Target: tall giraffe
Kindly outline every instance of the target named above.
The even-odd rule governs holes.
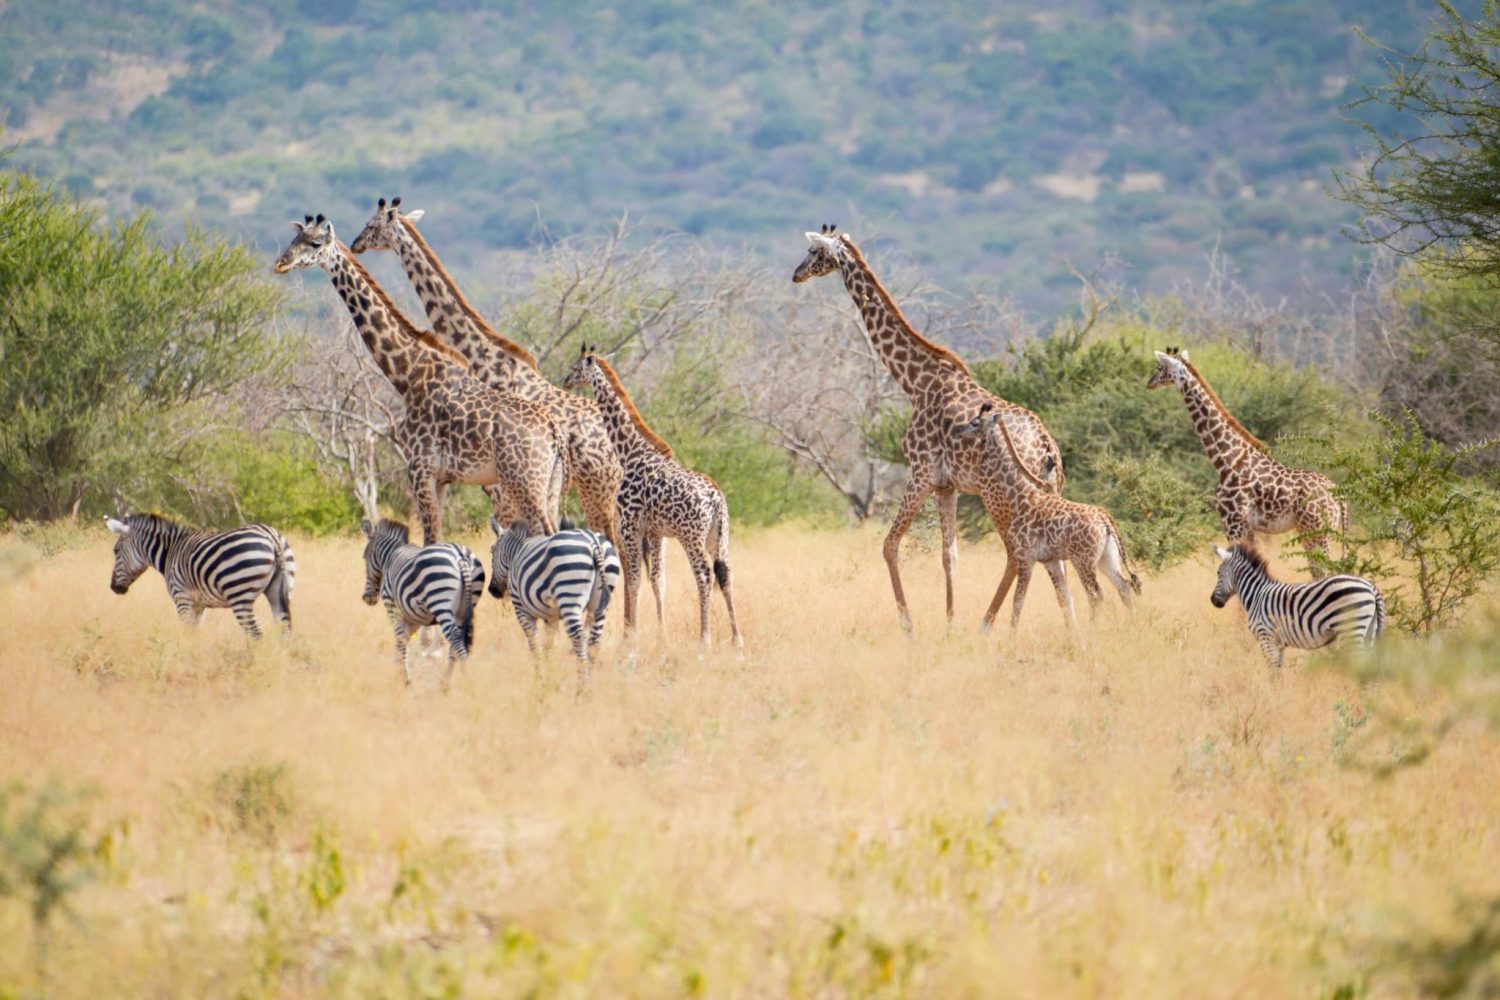
[[[429,332],[416,329],[335,235],[332,224],[321,215],[292,224],[297,233],[272,267],[280,275],[299,268],[320,267],[327,272],[377,365],[405,401],[403,418],[396,430],[396,442],[407,457],[409,485],[421,519],[425,545],[439,541],[442,494],[449,483],[497,484],[510,511],[550,534],[557,530],[556,512],[566,469],[565,443],[545,409],[533,402],[506,396],[476,380],[462,356]]]
[[[1096,614],[1102,595],[1095,569],[1099,569],[1113,583],[1127,607],[1131,606],[1131,589],[1140,594],[1140,579],[1130,570],[1122,537],[1110,514],[1101,507],[1079,503],[1050,491],[1048,484],[1034,476],[1014,452],[1014,443],[1000,414],[987,401],[971,421],[953,431],[959,438],[991,434],[998,428],[1000,439],[1015,460],[1003,471],[1016,502],[1015,513],[1002,535],[1007,551],[1007,566],[1000,587],[1002,599],[1014,579],[1016,587],[1011,624],[1014,629],[1019,620],[1035,562],[1042,562],[1050,575],[1069,626],[1074,624],[1073,605],[1063,570],[1064,561],[1072,563],[1089,600],[1091,615]]]
[[[946,589],[946,612],[950,625],[954,614],[953,570],[957,557],[957,494],[978,494],[1002,537],[1013,507],[1001,473],[1012,457],[980,436],[956,437],[951,432],[987,402],[1003,414],[1012,430],[1018,454],[1054,492],[1061,492],[1064,479],[1059,448],[1035,413],[984,391],[957,355],[925,338],[910,325],[848,234],[838,234],[835,226],[824,226],[820,232],[805,234],[812,246],[791,277],[796,284],[837,271],[860,313],[870,342],[912,405],[914,415],[900,445],[910,468],[906,492],[883,547],[902,627],[910,631],[911,621],[899,570],[899,545],[923,503],[936,492],[943,537],[942,558]],[[981,625],[988,631],[1005,595],[998,589]]]
[[[1215,494],[1216,508],[1231,546],[1243,542],[1253,546],[1256,531],[1274,534],[1295,529],[1302,534],[1305,551],[1329,553],[1328,530],[1347,528],[1347,507],[1334,496],[1335,483],[1324,474],[1284,465],[1269,455],[1269,449],[1233,417],[1202,375],[1189,362],[1187,353],[1169,347],[1167,352],[1155,352],[1157,367],[1147,383],[1148,390],[1175,384],[1179,388],[1205,451],[1221,480]],[[1324,575],[1316,565],[1311,569],[1315,578]]]
[[[743,647],[734,607],[728,558],[729,518],[726,497],[709,476],[686,469],[669,456],[670,448],[645,424],[609,363],[585,344],[563,383],[566,388],[592,387],[625,470],[625,481],[619,496],[626,582],[625,603],[627,617],[633,617],[639,592],[642,546],[650,538],[675,537],[684,546],[698,590],[700,609],[700,642],[710,643],[710,599],[713,582],[717,582],[727,607],[734,645]],[[654,561],[661,561],[659,548]]]
[[[624,474],[595,401],[564,391],[545,379],[536,367],[536,359],[524,347],[498,334],[470,304],[415,226],[423,212],[401,213],[399,196],[388,203],[381,197],[373,215],[349,246],[353,252],[394,250],[419,297],[436,336],[457,349],[467,359],[476,378],[497,390],[543,405],[564,434],[568,453],[569,484],[576,488],[589,525],[603,534],[619,549],[617,498]]]

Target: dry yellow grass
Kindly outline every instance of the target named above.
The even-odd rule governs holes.
[[[733,564],[748,654],[720,648],[700,659],[692,640],[696,609],[680,552],[670,555],[668,629],[648,625],[630,651],[612,622],[589,699],[575,701],[565,642],[558,642],[537,681],[510,611],[486,596],[477,625],[478,652],[446,698],[435,689],[441,659],[424,661],[415,690],[401,689],[382,612],[362,605],[358,542],[297,540],[296,637],[249,645],[226,612],[210,612],[196,635],[179,624],[154,573],[122,598],[108,593],[109,538],[41,559],[0,587],[0,777],[91,786],[95,830],[120,822],[108,875],[76,895],[76,917],[57,920],[39,972],[24,906],[0,899],[1,995],[45,985],[55,997],[273,995],[989,996],[1314,996],[1404,993],[1410,986],[1381,945],[1415,927],[1448,927],[1456,898],[1500,895],[1500,738],[1479,726],[1455,728],[1422,766],[1382,781],[1338,763],[1348,718],[1395,691],[1369,691],[1293,652],[1283,674],[1267,670],[1235,609],[1214,611],[1208,557],[1152,578],[1134,616],[1110,594],[1097,624],[1069,637],[1044,574],[1035,581],[1019,633],[980,637],[974,628],[1002,568],[996,544],[965,548],[960,564],[961,627],[943,635],[938,557],[913,548],[906,569],[919,635],[900,634],[875,533],[784,530],[737,536]],[[236,780],[260,766],[289,809],[259,828],[233,800]]]

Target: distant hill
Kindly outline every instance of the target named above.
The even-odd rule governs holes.
[[[151,0],[130,4],[67,1],[0,5],[0,105],[16,165],[51,176],[113,212],[148,206],[170,222],[190,218],[266,245],[283,238],[286,218],[323,210],[351,237],[381,194],[430,210],[423,230],[452,264],[474,268],[535,238],[538,217],[553,234],[596,231],[621,212],[689,232],[789,271],[802,254],[802,231],[831,220],[914,262],[932,282],[954,289],[973,282],[1041,311],[1072,301],[1066,260],[1086,269],[1110,253],[1126,265],[1116,277],[1145,292],[1204,276],[1204,255],[1217,244],[1254,290],[1294,296],[1340,287],[1355,270],[1359,249],[1338,233],[1352,212],[1326,195],[1332,167],[1356,160],[1359,132],[1341,119],[1341,106],[1383,76],[1379,52],[1356,36],[1351,25],[1402,51],[1416,47],[1431,9],[1428,3],[1278,0],[1061,0],[1043,5],[989,0],[711,3],[650,0],[617,5],[326,0],[245,4]]]

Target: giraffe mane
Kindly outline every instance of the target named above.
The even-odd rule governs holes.
[[[928,339],[916,331],[869,265],[862,253],[847,234],[843,234],[840,238],[873,285],[876,291],[891,314],[895,316],[902,331],[914,341],[929,351],[937,360],[949,363],[965,374],[969,373],[966,363],[954,352]]]
[[[648,427],[628,395],[616,373],[604,358],[594,355],[594,359],[599,368],[610,382],[617,397],[628,414],[637,430],[653,448],[669,458],[675,457],[671,446]]]
[[[1041,490],[1050,492],[1050,486],[1034,474],[1026,465],[1020,456],[1009,433],[1003,413],[996,411],[996,424],[999,429],[1014,463],[1018,467],[1025,478]]]
[[[470,368],[467,359],[459,352],[430,331],[417,328],[396,305],[385,290],[374,280],[348,247],[339,242],[339,247],[345,259],[368,285],[376,299],[387,309],[402,332],[418,341],[420,345],[459,365],[466,370]]]
[[[535,369],[539,366],[536,357],[520,344],[503,336],[493,329],[467,300],[457,284],[451,277],[438,257],[415,226],[405,215],[397,211],[396,218],[426,257],[445,284],[459,306],[478,331],[511,356]]]
[[[1255,449],[1269,454],[1269,448],[1249,431],[1231,414],[1208,382],[1185,357],[1176,354],[1177,358],[1197,381],[1215,407],[1233,430]]]

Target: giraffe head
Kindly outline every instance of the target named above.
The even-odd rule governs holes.
[[[149,554],[140,534],[132,531],[134,518],[128,516],[124,522],[106,516],[106,524],[117,537],[113,552],[114,562],[110,586],[116,594],[125,594],[133,582],[140,577],[150,565]]]
[[[340,252],[331,221],[320,214],[315,217],[309,215],[300,223],[294,220],[291,224],[295,231],[293,239],[273,265],[273,271],[278,274],[285,274],[294,269],[312,267],[328,267],[338,256]]]
[[[575,389],[594,384],[592,379],[593,373],[592,369],[597,369],[597,345],[591,346],[586,342],[580,345],[579,357],[570,368],[562,382],[563,389]]]
[[[1189,356],[1174,346],[1166,348],[1166,352],[1154,352],[1157,363],[1157,367],[1147,383],[1147,389],[1157,389],[1170,385],[1179,384],[1180,380],[1188,376],[1187,361]]]
[[[1000,418],[999,412],[995,411],[992,403],[986,402],[982,406],[979,412],[969,421],[954,428],[953,434],[958,437],[973,437],[985,434],[995,427]]]
[[[384,198],[379,199],[376,211],[364,227],[350,244],[351,251],[359,255],[367,251],[394,250],[396,245],[399,208],[402,199],[398,196],[389,202]],[[406,220],[415,223],[423,217],[424,211],[419,209],[405,214]]]
[[[805,258],[794,271],[792,278],[794,283],[799,283],[840,270],[842,262],[848,258],[848,251],[844,237],[838,234],[836,225],[823,225],[818,233],[810,232],[804,234],[811,245]]]

